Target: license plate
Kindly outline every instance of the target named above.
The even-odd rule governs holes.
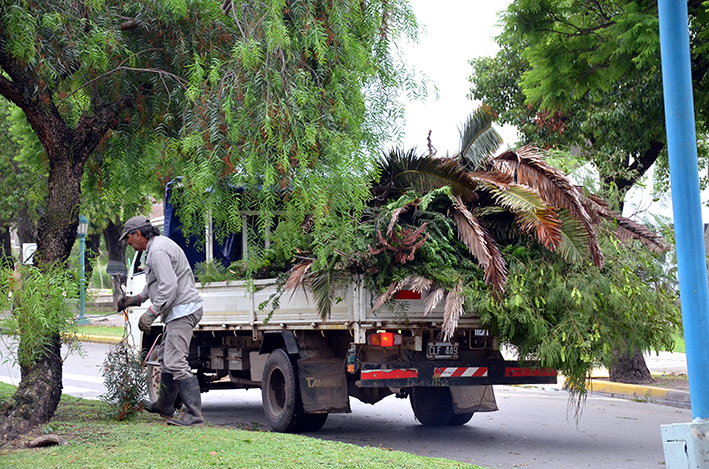
[[[458,344],[454,343],[434,342],[428,342],[427,357],[429,359],[458,359]]]

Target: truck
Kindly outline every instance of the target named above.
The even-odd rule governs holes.
[[[425,426],[464,425],[478,412],[498,411],[492,385],[553,384],[557,379],[556,370],[542,367],[538,363],[504,359],[494,336],[482,327],[478,318],[471,313],[461,315],[455,334],[447,341],[442,341],[443,306],[426,315],[421,293],[411,290],[400,291],[386,306],[372,309],[378,293],[368,289],[364,277],[353,276],[338,286],[335,301],[327,318],[322,318],[307,287],[284,293],[276,309],[262,308],[280,290],[277,279],[266,279],[212,282],[196,282],[203,299],[204,316],[194,330],[188,360],[199,380],[201,390],[260,388],[265,416],[271,430],[278,432],[313,432],[323,427],[329,414],[351,412],[349,399],[353,397],[365,403],[376,404],[389,395],[409,399],[415,418]],[[170,204],[170,186],[167,187],[162,232],[183,247],[192,266],[205,261],[230,262],[248,255],[247,249],[253,213],[242,213],[244,226],[240,233],[218,238],[206,226],[203,247],[186,239],[175,210]],[[150,381],[150,399],[156,399],[160,374],[157,349],[163,325],[156,320],[149,333],[141,333],[134,341],[144,352]],[[145,284],[139,251],[129,266],[126,288],[129,295],[139,294]],[[132,331],[137,331],[137,320],[148,306],[147,302],[128,313]]]

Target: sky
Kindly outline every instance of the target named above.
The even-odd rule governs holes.
[[[429,96],[424,102],[416,101],[407,103],[404,149],[416,146],[421,152],[427,148],[427,137],[430,129],[433,144],[440,156],[457,153],[459,146],[459,126],[478,105],[466,97],[470,88],[468,78],[472,70],[468,60],[478,57],[495,55],[499,48],[493,39],[498,33],[496,13],[506,8],[508,1],[492,0],[485,1],[477,0],[409,0],[420,25],[424,28],[418,45],[404,45],[403,50],[407,61],[414,69],[422,71],[439,90],[437,101],[433,89],[429,86]],[[516,139],[516,130],[512,127],[503,128],[498,125],[497,130],[511,147]]]

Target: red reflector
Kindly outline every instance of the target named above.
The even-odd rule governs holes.
[[[394,297],[395,299],[404,300],[420,300],[421,298],[421,293],[410,290],[400,290],[400,291],[396,293]]]
[[[385,379],[399,379],[418,378],[418,370],[414,369],[390,369],[388,370],[361,370],[361,376],[362,380]]]
[[[557,374],[555,369],[551,368],[541,368],[539,369],[523,367],[505,367],[505,377],[543,377],[556,376]]]
[[[369,336],[369,344],[372,345],[384,347],[388,347],[399,346],[403,344],[403,338],[401,334],[389,332],[377,332],[379,333],[374,333]]]

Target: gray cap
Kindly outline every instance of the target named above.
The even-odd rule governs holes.
[[[125,222],[122,233],[118,241],[122,241],[127,235],[129,233],[150,225],[150,219],[144,216],[134,216]]]

